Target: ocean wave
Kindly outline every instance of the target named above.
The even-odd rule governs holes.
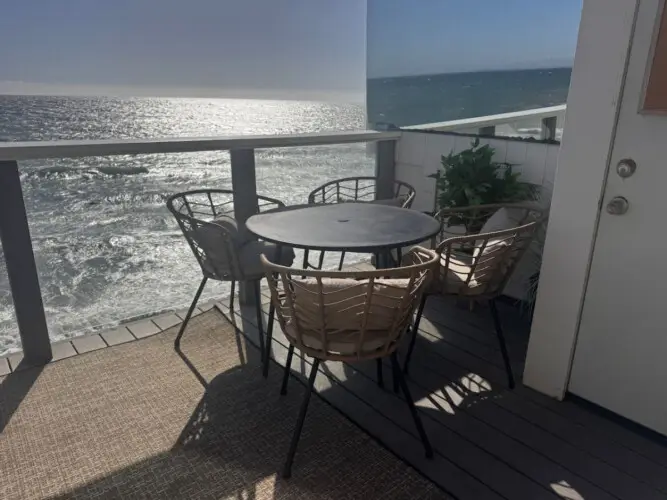
[[[130,166],[122,167],[104,167],[100,166],[102,167],[97,167],[96,171],[103,174],[108,175],[136,175],[144,173],[150,173],[147,167],[136,166],[134,167]]]
[[[59,165],[57,166],[44,167],[27,172],[23,175],[23,179],[40,178],[67,177],[82,176],[131,176],[149,173],[149,168],[141,166],[102,166],[90,168],[84,167],[76,167]]]

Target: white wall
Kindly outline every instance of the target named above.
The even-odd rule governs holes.
[[[417,193],[413,208],[422,211],[433,211],[435,207],[435,179],[427,177],[441,169],[441,156],[452,152],[457,153],[470,147],[473,138],[449,133],[432,133],[405,131],[397,144],[396,159],[396,178],[415,186]],[[521,173],[521,180],[542,186],[542,196],[541,201],[545,207],[549,206],[554,183],[559,145],[499,138],[487,139],[481,138],[480,143],[489,145],[495,149],[494,160],[516,164],[515,170]],[[537,261],[527,256],[518,268],[506,289],[505,294],[520,299],[524,298],[528,285],[527,280],[537,269]]]

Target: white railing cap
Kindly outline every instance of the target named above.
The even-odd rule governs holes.
[[[350,131],[280,135],[245,135],[239,136],[143,139],[77,140],[55,141],[15,142],[0,143],[0,161],[15,161],[51,158],[68,158],[94,156],[196,152],[238,149],[251,149],[326,145],[394,140],[400,139],[401,131],[383,131],[363,130],[361,131]]]
[[[529,110],[491,115],[462,119],[441,122],[421,124],[401,127],[402,130],[422,130],[453,131],[463,129],[481,128],[491,126],[515,122],[523,120],[538,119],[553,117],[563,114],[566,110],[566,104],[556,106],[533,109]]]

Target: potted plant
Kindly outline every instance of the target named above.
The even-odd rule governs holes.
[[[500,203],[515,203],[529,201],[534,201],[538,198],[539,186],[519,180],[520,173],[512,171],[515,165],[505,162],[494,161],[495,150],[488,145],[480,146],[479,138],[475,138],[472,142],[471,147],[456,154],[452,152],[441,157],[442,169],[435,175],[436,181],[436,208],[449,208]],[[471,231],[478,228],[466,228]],[[476,221],[481,224],[485,221]]]

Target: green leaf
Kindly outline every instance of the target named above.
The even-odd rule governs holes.
[[[493,162],[495,150],[487,144],[480,146],[480,138],[476,138],[471,141],[471,147],[456,154],[451,150],[448,155],[441,155],[441,163],[442,167],[438,174],[430,176],[436,178],[437,201],[440,208],[506,202],[518,202],[537,199],[539,195],[539,186],[525,183],[520,180],[521,174],[513,170],[514,165],[507,162]]]

